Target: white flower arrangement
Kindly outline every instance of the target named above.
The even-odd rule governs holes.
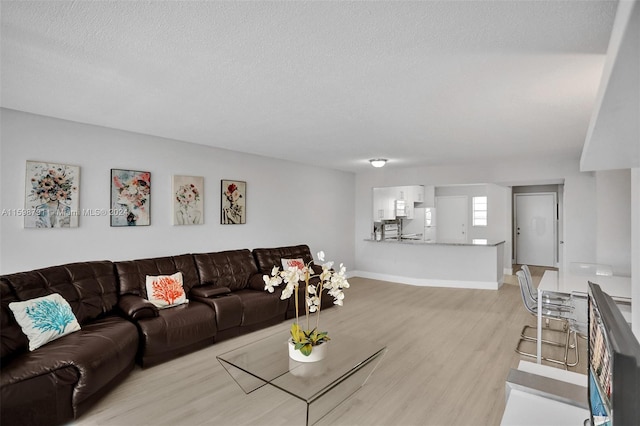
[[[272,270],[271,275],[264,275],[265,290],[273,294],[275,288],[284,282],[286,284],[282,291],[280,299],[285,300],[295,294],[295,304],[296,320],[291,329],[291,337],[296,349],[307,356],[312,352],[313,347],[330,340],[327,332],[318,332],[321,306],[321,295],[324,290],[334,298],[334,304],[342,306],[344,298],[343,289],[350,287],[345,275],[346,269],[341,263],[338,271],[332,270],[333,262],[322,263],[322,270],[321,274],[315,274],[312,267],[313,261],[305,265],[293,266],[283,270],[276,266]],[[299,309],[298,294],[301,281],[304,283],[306,328],[302,329],[299,324]],[[310,329],[310,313],[316,313],[316,328]],[[319,261],[324,262],[324,252],[320,250],[317,254]],[[319,280],[318,284],[310,284],[310,279],[318,276]]]

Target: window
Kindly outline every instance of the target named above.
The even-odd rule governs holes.
[[[472,198],[473,214],[472,218],[472,222],[473,226],[487,226],[487,196],[477,196]]]

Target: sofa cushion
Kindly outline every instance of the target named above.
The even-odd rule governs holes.
[[[198,273],[195,267],[192,255],[187,254],[177,256],[153,258],[114,262],[120,284],[119,289],[120,295],[131,294],[140,296],[148,300],[146,288],[146,276],[167,275],[171,275],[177,272],[181,272],[183,276],[183,287],[186,293],[199,282]]]
[[[270,274],[274,266],[282,267],[282,259],[290,259],[301,258],[305,265],[314,260],[307,245],[297,245],[295,246],[291,246],[272,248],[262,248],[254,249],[253,253],[260,273],[265,274]]]
[[[77,320],[82,325],[111,311],[117,303],[117,286],[113,263],[108,261],[96,261],[69,264],[7,275],[1,277],[13,290],[18,300],[23,301],[55,293],[59,293],[70,305]]]
[[[29,349],[32,351],[50,342],[70,333],[80,330],[80,327],[68,303],[57,292],[53,294],[20,302],[11,302],[9,306],[22,330],[29,340]]]
[[[158,317],[141,319],[137,321],[143,340],[143,352],[141,356],[142,365],[146,367],[154,364],[156,360],[164,360],[176,356],[175,353],[182,353],[181,348],[188,348],[200,342],[206,341],[211,344],[216,333],[216,327],[215,312],[207,305],[194,301],[174,307],[170,309],[161,309],[158,313]],[[165,358],[162,354],[169,354]],[[154,360],[151,364],[148,360]]]
[[[239,297],[242,304],[242,326],[248,326],[264,322],[278,318],[284,320],[289,301],[280,299],[281,291],[276,291],[272,293],[247,289],[232,293]]]
[[[215,313],[215,318],[217,331],[221,331],[231,329],[240,326],[242,322],[243,310],[241,299],[234,293],[229,292],[218,297],[213,297],[207,298],[194,295],[193,299],[209,306]]]
[[[209,253],[195,254],[194,257],[200,278],[200,285],[214,285],[217,287],[227,287],[232,291],[236,291],[247,287],[251,275],[255,274],[258,270],[251,252],[246,249]]]

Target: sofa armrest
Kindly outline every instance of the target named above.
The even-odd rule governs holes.
[[[81,375],[75,366],[58,362],[54,364],[30,363],[28,367],[9,367],[9,372],[3,371],[0,398],[1,407],[0,414],[0,423],[10,425],[56,425],[69,424],[74,418],[74,412],[72,403],[74,389]]]
[[[118,302],[118,307],[125,315],[127,317],[134,320],[145,318],[157,317],[159,315],[157,307],[147,300],[139,296],[128,294],[127,295],[121,296]]]
[[[232,291],[227,287],[222,287],[211,285],[207,285],[203,286],[196,287],[191,289],[190,294],[197,298],[213,298],[225,295],[230,293]]]

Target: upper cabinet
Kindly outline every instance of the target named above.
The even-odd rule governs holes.
[[[435,190],[434,186],[411,185],[407,186],[373,188],[373,214],[372,216],[374,221],[393,220],[399,217],[410,219],[414,219],[414,205],[420,202],[420,206],[429,207],[433,207],[435,200]],[[398,215],[396,209],[398,205],[403,206],[404,214]]]
[[[373,221],[392,220],[396,218],[395,209],[395,201],[397,198],[393,187],[385,187],[381,188],[373,188]]]

